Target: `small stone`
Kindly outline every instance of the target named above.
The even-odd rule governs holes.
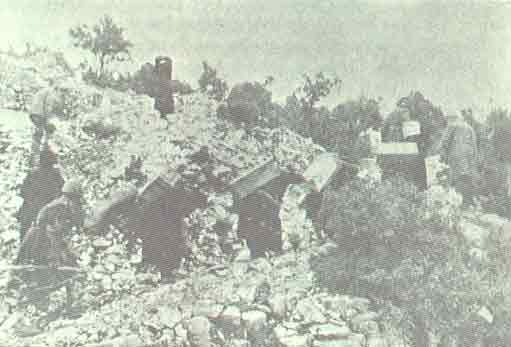
[[[379,317],[378,313],[377,313],[373,311],[369,311],[369,312],[359,314],[352,318],[351,322],[354,324],[355,324],[366,321],[377,320]]]
[[[264,280],[258,284],[256,289],[254,301],[259,304],[265,304],[268,300],[271,294],[271,287],[268,281]]]
[[[328,242],[320,246],[317,252],[319,256],[324,257],[328,256],[331,254],[332,254],[338,250],[338,245],[331,241],[328,241]]]
[[[493,315],[490,310],[486,307],[485,306],[481,308],[480,309],[477,313],[480,317],[484,319],[488,324],[492,324],[494,319]]]
[[[341,316],[344,320],[349,321],[358,314],[357,310],[353,308],[348,308],[344,311],[340,312]]]
[[[282,319],[286,317],[287,311],[287,300],[285,295],[280,293],[278,294],[271,295],[268,301],[270,307],[273,313],[277,318]]]
[[[505,219],[495,214],[486,214],[479,216],[479,221],[483,226],[495,229],[498,229],[504,226],[507,222]]]
[[[351,299],[352,306],[360,312],[365,312],[369,311],[369,308],[371,303],[369,299],[365,298],[360,298],[356,297]]]
[[[487,251],[477,247],[472,247],[469,251],[469,253],[472,259],[479,263],[483,263],[487,261],[488,260],[488,256]]]
[[[256,294],[257,288],[257,286],[253,284],[246,284],[239,287],[236,293],[244,304],[250,304],[254,302]]]
[[[366,346],[366,336],[363,334],[353,333],[350,339],[354,341],[358,342],[358,345],[356,346]]]
[[[346,338],[348,339],[340,340],[318,340],[314,341],[313,346],[314,347],[362,347],[366,347],[362,344],[356,339],[350,338]]]
[[[247,248],[243,248],[238,254],[234,260],[236,262],[242,263],[246,263],[250,262],[251,258],[250,250]]]
[[[249,270],[255,271],[259,273],[266,274],[268,274],[272,272],[273,268],[272,266],[266,258],[259,258],[250,263],[249,266]]]
[[[211,325],[208,319],[204,317],[193,317],[190,321],[187,326],[187,336],[191,346],[194,347],[210,347],[211,339]]]
[[[387,345],[385,338],[379,335],[370,335],[369,337],[368,335],[366,346],[369,347],[386,347]]]
[[[254,305],[249,305],[247,308],[247,310],[256,310],[261,311],[267,314],[267,315],[271,315],[272,313],[272,312],[271,308],[265,305],[259,304],[252,304]]]
[[[330,340],[345,339],[351,335],[351,330],[346,326],[339,326],[332,324],[328,323],[326,324],[316,325],[312,326],[309,330],[317,339],[322,340]]]
[[[143,343],[143,342],[138,336],[134,335],[130,335],[128,336],[115,338],[101,344],[100,346],[110,347],[111,346],[133,347],[138,347],[144,344]]]
[[[372,318],[376,319],[377,315],[375,316],[373,311],[373,314],[367,313],[369,314],[362,314],[355,317],[352,321],[352,327],[354,331],[365,334],[379,334],[379,327],[377,322],[370,319]]]
[[[298,302],[295,313],[296,313],[303,317],[304,321],[307,323],[325,323],[327,320],[325,316],[321,310],[315,302],[310,299],[305,299]]]
[[[264,342],[267,335],[267,317],[266,313],[259,311],[252,310],[242,313],[242,320],[248,336],[253,345],[258,346],[263,346]]]
[[[248,331],[253,330],[257,330],[260,326],[265,325],[267,321],[267,317],[266,313],[260,311],[253,310],[242,313],[242,321],[247,329]]]
[[[177,339],[183,341],[187,339],[187,331],[183,323],[181,323],[177,325],[174,330]]]
[[[182,316],[178,309],[168,306],[163,306],[158,309],[157,316],[162,325],[169,327],[172,327],[182,320]]]
[[[485,242],[489,234],[489,231],[478,225],[465,220],[461,220],[460,223],[460,228],[461,232],[465,238],[472,246],[480,248],[484,248]]]
[[[278,341],[281,347],[310,347],[311,345],[311,340],[310,336],[304,335],[294,335],[296,336],[291,336],[285,337],[279,340]]]
[[[250,343],[248,340],[244,339],[231,339],[230,342],[229,346],[232,347],[251,347]]]
[[[240,308],[233,305],[228,307],[224,310],[220,316],[219,320],[219,324],[223,331],[226,336],[241,336],[241,318],[242,314]]]
[[[298,334],[297,330],[292,326],[288,326],[288,322],[284,322],[284,323],[277,326],[273,329],[273,333],[276,339],[280,340],[286,337],[294,336]],[[294,325],[297,327],[299,327],[299,325]]]
[[[223,306],[219,304],[212,300],[200,300],[193,306],[192,313],[193,316],[203,316],[209,319],[213,320],[218,319],[223,309]]]

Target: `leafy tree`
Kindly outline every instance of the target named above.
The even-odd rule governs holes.
[[[105,15],[100,21],[91,28],[86,25],[81,25],[74,28],[70,29],[69,33],[73,41],[73,45],[93,54],[96,61],[96,67],[95,71],[97,80],[100,80],[106,76],[106,68],[109,63],[116,61],[121,62],[130,59],[130,48],[134,45],[124,37],[124,29],[116,24],[110,16]]]
[[[356,161],[362,157],[368,155],[362,149],[360,145],[359,136],[362,132],[370,128],[379,128],[383,121],[382,117],[379,110],[379,105],[376,100],[363,97],[356,100],[350,100],[337,106],[331,111],[324,107],[315,107],[309,110],[304,105],[296,95],[291,95],[287,100],[282,117],[287,126],[294,130],[303,136],[310,137],[317,143],[323,146],[330,151],[337,152],[341,156]]]
[[[248,127],[252,127],[258,125],[274,127],[280,125],[279,117],[283,111],[282,107],[272,102],[272,93],[266,87],[272,83],[272,77],[267,77],[264,83],[256,82],[246,82],[235,85],[231,90],[226,100],[227,107],[221,107],[219,114],[231,120],[234,124],[239,125],[243,124]]]
[[[296,92],[300,94],[300,100],[303,106],[307,111],[311,111],[314,107],[322,98],[327,96],[331,93],[334,88],[339,88],[341,84],[341,80],[335,76],[330,78],[324,75],[324,73],[320,72],[313,78],[306,74],[303,75],[304,80],[304,84],[298,88],[297,88]]]
[[[330,145],[343,157],[356,161],[362,157],[367,156],[360,143],[359,137],[361,133],[369,129],[379,129],[383,122],[383,118],[380,112],[378,101],[361,96],[358,100],[351,100],[339,105],[332,110],[330,118],[331,120],[327,127],[332,133],[327,136],[332,142]]]
[[[212,68],[205,60],[202,64],[203,66],[203,71],[200,77],[198,82],[200,91],[207,94],[211,98],[219,102],[225,99],[226,93],[227,95],[228,85],[226,81],[218,77],[218,73],[216,69]]]

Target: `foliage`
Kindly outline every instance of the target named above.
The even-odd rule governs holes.
[[[107,70],[107,65],[115,61],[122,62],[130,58],[129,50],[133,46],[131,42],[125,38],[124,29],[116,24],[110,16],[105,15],[100,21],[91,28],[86,25],[81,25],[69,30],[74,46],[80,48],[93,54],[95,58],[94,70],[89,70],[95,73],[95,77],[98,82],[108,77]],[[86,75],[89,76],[90,72]]]
[[[327,96],[336,88],[340,88],[341,82],[339,78],[335,76],[331,77],[327,77],[323,72],[318,73],[312,78],[307,74],[303,74],[304,84],[295,90],[300,96],[299,98],[302,105],[307,111],[311,111],[319,101],[323,98]]]
[[[361,133],[369,129],[378,129],[383,121],[382,117],[379,110],[379,105],[376,100],[361,97],[357,100],[350,100],[337,106],[331,111],[324,107],[315,108],[311,113],[307,113],[296,96],[289,96],[284,111],[284,117],[291,128],[303,136],[312,138],[314,142],[319,144],[330,151],[337,152],[341,156],[356,162],[359,159],[368,155],[367,151],[363,148],[360,138]]]
[[[228,86],[227,82],[219,77],[217,70],[212,67],[205,61],[202,63],[203,67],[203,71],[198,81],[199,89],[202,93],[206,93],[210,98],[219,102],[225,99],[228,90]]]
[[[401,122],[409,120],[417,120],[421,125],[421,133],[418,137],[417,142],[420,150],[425,153],[430,150],[441,134],[442,129],[447,125],[446,119],[440,107],[433,105],[431,101],[427,99],[419,92],[412,92],[409,95],[400,99],[395,106],[399,107],[387,117],[383,129],[382,136],[384,141],[393,142],[397,142],[406,140],[402,138]]]
[[[227,104],[227,118],[236,125],[244,124],[249,127],[259,124],[264,124],[266,119],[269,121],[272,117],[274,105],[272,102],[272,94],[265,88],[264,84],[257,82],[244,82],[233,87],[226,100]]]
[[[326,192],[321,211],[321,222],[324,229],[338,245],[339,253],[311,260],[318,283],[333,290],[371,298],[383,307],[390,302],[401,309],[407,318],[401,321],[405,331],[411,332],[410,338],[418,346],[426,346],[427,336],[425,331],[430,331],[439,336],[455,336],[470,316],[471,310],[479,304],[488,304],[487,295],[490,284],[483,268],[469,258],[468,248],[465,241],[456,230],[460,200],[441,189],[424,193],[417,193],[413,186],[397,178],[370,186],[361,181],[354,181],[338,190]]]
[[[506,164],[511,156],[509,150],[510,144],[509,140],[511,133],[511,117],[508,110],[500,108],[495,108],[482,120],[478,120],[470,109],[464,110],[462,112],[463,117],[468,124],[471,125],[476,133],[478,148],[478,161],[479,175],[478,179],[479,195],[480,202],[485,211],[497,214],[506,217],[510,216],[511,208],[507,194]]]
[[[134,91],[138,94],[144,94],[153,97],[157,96],[158,81],[158,77],[155,72],[155,68],[153,64],[149,63],[145,63],[134,73],[129,82],[129,88]],[[175,93],[182,95],[187,95],[193,93],[193,89],[187,82],[176,80],[172,80],[172,88]]]

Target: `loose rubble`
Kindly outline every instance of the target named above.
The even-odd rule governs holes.
[[[237,221],[231,196],[208,190],[208,209],[194,211],[187,219],[188,240],[198,266],[174,283],[154,285],[161,281],[157,274],[139,271],[140,247],[128,251],[123,235],[114,229],[102,237],[76,236],[73,241],[74,247],[80,254],[80,265],[88,273],[82,299],[86,306],[82,316],[75,320],[57,319],[42,331],[31,332],[28,327],[21,333],[16,329],[28,316],[0,313],[0,345],[63,347],[71,342],[87,347],[125,346],[140,347],[153,345],[210,347],[210,345],[240,347],[269,346],[289,347],[298,346],[398,346],[380,326],[379,312],[373,311],[369,299],[323,293],[315,284],[308,260],[311,254],[320,254],[335,246],[331,244],[319,246],[315,240],[314,229],[301,203],[312,189],[309,183],[290,185],[284,195],[280,213],[285,249],[294,248],[298,251],[274,257],[251,260],[246,248],[235,249]],[[129,183],[119,179],[132,156],[142,158],[144,175],[152,177],[175,170],[181,165],[190,163],[190,154],[207,145],[216,163],[214,173],[228,183],[269,160],[276,160],[281,169],[300,175],[324,149],[286,129],[239,129],[215,115],[216,104],[202,95],[182,97],[168,123],[153,110],[153,100],[148,97],[94,88],[86,85],[70,71],[57,55],[41,53],[35,57],[15,58],[0,54],[0,106],[23,111],[34,92],[56,81],[68,90],[64,117],[54,120],[57,130],[51,144],[59,153],[65,179],[75,176],[84,177],[88,211],[99,201],[107,197],[112,189]],[[21,205],[16,188],[24,178],[32,130],[25,128],[8,135],[0,128],[0,193],[2,229],[0,233],[1,265],[9,265],[16,253],[18,241],[15,213]],[[475,250],[483,252],[485,240],[491,231],[510,226],[496,215],[464,215],[462,231]],[[115,127],[116,131],[100,134],[83,130],[91,122],[100,119],[104,127]],[[445,218],[449,218],[451,209],[460,203],[459,197],[452,193],[452,203],[444,206]],[[232,226],[220,235],[215,227],[220,220]],[[380,180],[380,172],[370,166],[365,175]],[[437,194],[446,193],[433,187],[429,192],[431,203],[435,203]],[[0,289],[5,286],[7,279],[5,271],[0,273]],[[9,302],[2,298],[1,307],[9,307]]]

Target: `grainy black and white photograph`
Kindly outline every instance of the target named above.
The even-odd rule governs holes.
[[[0,0],[0,347],[511,347],[511,1],[336,0]]]

